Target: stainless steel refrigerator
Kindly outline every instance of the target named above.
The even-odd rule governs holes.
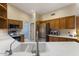
[[[50,24],[48,23],[44,23],[40,25],[39,30],[39,41],[40,39],[42,43],[42,41],[48,42],[49,37],[48,36],[50,33]]]

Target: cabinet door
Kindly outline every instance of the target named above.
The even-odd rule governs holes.
[[[21,35],[20,38],[20,42],[24,42],[24,35]]]
[[[66,29],[74,29],[75,27],[75,17],[73,16],[68,17],[64,18],[66,19]]]
[[[59,25],[60,29],[65,29],[66,27],[65,22],[65,18],[60,18]]]
[[[0,17],[0,29],[7,29],[8,28],[8,24],[7,21],[8,23],[7,19],[1,19]]]
[[[54,42],[58,41],[58,38],[56,37],[49,37],[49,42]]]
[[[19,29],[23,29],[23,22],[21,21],[19,21]]]
[[[79,29],[79,16],[76,16],[76,28]]]
[[[54,29],[54,20],[50,21],[50,28],[53,29]]]
[[[78,36],[79,34],[79,16],[76,16],[76,32]],[[78,38],[79,40],[79,37],[77,37]]]
[[[59,40],[57,41],[63,42],[67,41],[66,38],[59,38]]]
[[[52,37],[49,37],[49,42],[52,42]]]
[[[54,22],[54,29],[59,29],[59,19],[54,19],[53,24]]]

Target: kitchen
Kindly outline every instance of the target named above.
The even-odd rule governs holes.
[[[58,41],[62,42],[65,41],[63,42],[68,41],[79,41],[77,40],[78,36],[77,38],[78,34],[77,36],[78,32],[77,34],[78,30],[77,32],[78,26],[78,22],[77,24],[78,20],[78,15],[77,17],[78,13],[78,7],[79,9],[78,4],[77,4],[71,3],[73,4],[67,4],[69,5],[60,8],[54,11],[50,12],[46,14],[41,13],[41,15],[39,11],[38,13],[40,14],[36,14],[37,16],[36,15],[37,20],[35,21],[31,20],[27,21],[24,20],[25,23],[24,25],[24,23],[20,26],[24,28],[21,28],[23,33],[24,33],[24,39],[27,43],[28,40],[28,42],[32,42],[35,41],[34,37],[33,33],[34,34],[35,31],[36,33],[34,26],[38,26],[37,27],[35,27],[39,29],[37,30],[39,35],[39,41],[42,42],[53,42]],[[10,4],[11,6],[18,7],[18,8],[23,10],[19,5],[21,4]],[[13,15],[12,16],[8,14],[9,15],[8,18],[13,18],[13,16],[16,17]],[[12,7],[8,8],[8,12],[9,14],[11,10],[9,9]],[[35,7],[35,6],[32,7],[32,5],[33,4],[28,4],[31,5],[30,7],[31,8]],[[25,25],[26,24],[31,24],[26,27],[25,26]],[[33,25],[32,23],[35,22],[37,23]],[[26,32],[28,28],[28,30],[30,31]],[[49,5],[48,7],[50,8]],[[33,18],[28,18],[31,19]],[[25,34],[28,33],[27,35]],[[52,9],[54,9],[53,7]],[[42,11],[41,9],[40,11]],[[11,13],[13,14],[15,13]],[[28,9],[28,6],[27,7]]]
[[[47,37],[48,35],[47,42],[62,42],[69,41],[73,41],[77,40],[76,33],[76,28],[78,28],[74,26],[79,24],[75,24],[75,16],[66,16],[68,17],[63,17],[50,20],[46,21],[41,21],[39,24],[39,26],[42,26],[46,24],[50,24],[49,25],[46,29],[48,29],[45,31],[49,30],[48,31],[47,35],[48,33]],[[77,22],[79,21],[77,20],[76,20]],[[44,29],[44,27],[42,27],[43,29]],[[40,31],[40,32],[44,33],[41,31]],[[43,31],[44,31],[44,30],[43,30]]]
[[[73,41],[79,42],[78,38],[78,34],[79,32],[78,31],[79,27],[78,29],[79,25],[79,22],[78,24],[79,20],[78,17],[79,19],[78,12],[78,4],[72,4],[67,6],[54,11],[46,14],[44,16],[43,14],[41,18],[40,19],[42,20],[38,20],[37,23],[37,24],[39,28],[38,33],[39,31],[39,38],[40,40],[38,41],[45,42],[43,41],[48,42],[75,42]]]
[[[10,43],[13,43],[13,40],[16,39],[14,40],[18,40],[17,37],[18,37],[17,34],[21,34],[18,36],[22,39],[20,40],[15,42],[12,47],[12,52],[14,52],[10,55],[18,56],[18,55],[22,56],[26,56],[26,55],[28,56],[35,55],[37,46],[36,43],[37,43],[36,41],[38,37],[40,55],[40,56],[44,55],[44,56],[48,55],[46,56],[51,56],[56,55],[54,56],[61,55],[79,55],[79,51],[78,53],[79,47],[79,43],[78,45],[79,41],[78,39],[79,33],[79,12],[78,14],[79,10],[79,4],[72,3],[68,4],[64,4],[60,3],[52,4],[52,3],[46,4],[40,3],[42,4],[38,3],[38,4],[33,3],[35,4],[29,3],[30,4],[24,3],[25,4],[18,3],[20,4],[15,3],[11,4],[7,3],[6,6],[7,4],[7,10],[5,10],[5,13],[7,13],[7,17],[5,14],[6,17],[2,18],[0,17],[1,19],[2,20],[6,18],[7,18],[5,23],[4,21],[2,24],[3,25],[4,23],[4,26],[0,27],[2,29],[0,32],[2,34],[0,34],[2,38],[3,39],[5,40],[0,41],[1,42],[0,44],[1,48],[0,46],[0,51],[6,52],[4,51],[8,50]],[[8,36],[10,35],[6,36],[7,33],[7,31],[6,34],[4,33],[5,31],[1,31],[4,29],[8,30],[8,34],[12,35],[14,35],[12,36],[14,39],[12,39],[12,38]],[[56,5],[62,7],[60,8],[56,7]],[[47,12],[48,13],[43,13],[43,12]],[[3,12],[1,15],[2,17],[2,14],[4,14]],[[35,8],[35,10],[32,9]],[[54,11],[49,11],[52,10]],[[27,12],[29,13],[24,13]],[[43,9],[44,7],[44,11]],[[7,22],[7,26],[6,24]],[[13,36],[15,35],[15,37]],[[6,40],[4,39],[6,38]],[[53,6],[50,6],[51,5]],[[48,7],[45,7],[46,6]],[[38,36],[37,35],[38,33]],[[70,52],[72,53],[69,53]]]

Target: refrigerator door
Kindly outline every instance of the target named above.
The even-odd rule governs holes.
[[[46,38],[46,24],[44,23],[42,24],[41,24],[40,28],[39,32],[40,30],[40,38]]]
[[[50,33],[50,24],[48,23],[43,23],[40,25],[39,32],[39,37],[41,41],[49,42],[48,41],[49,37],[48,36]]]
[[[50,24],[48,22],[46,25],[46,42],[50,41],[49,40],[49,36],[47,35],[49,35],[51,30],[50,29]]]

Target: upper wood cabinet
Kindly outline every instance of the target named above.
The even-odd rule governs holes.
[[[79,16],[76,16],[76,28],[79,29]]]
[[[60,18],[59,24],[59,28],[62,29],[66,29],[66,22],[65,24],[66,19],[63,17],[64,18]]]
[[[49,22],[50,24],[50,28],[53,29],[59,29],[59,18],[55,19],[54,19]]]
[[[66,21],[65,19],[66,29],[74,29],[75,27],[75,16],[68,16],[70,17],[65,17]]]
[[[51,28],[56,29],[74,29],[75,27],[75,16],[70,16],[66,17],[63,17],[51,20],[50,25],[51,23],[50,27],[51,25]]]
[[[23,22],[19,20],[13,20],[9,19],[8,21],[8,25],[12,24],[17,26],[18,29],[22,29],[23,25]]]
[[[75,29],[76,28],[75,25],[75,16],[66,16],[68,17],[63,17],[50,20],[42,22],[45,23],[50,23],[50,28],[53,29]],[[77,21],[78,19],[77,24],[79,24],[79,17],[77,17]],[[77,29],[79,26],[79,25],[77,25]],[[41,23],[40,22],[40,24],[41,24]],[[39,26],[40,26],[40,25],[39,24]]]
[[[54,29],[59,29],[59,18],[53,20],[54,25]]]
[[[7,18],[7,3],[0,3],[0,16],[3,16],[1,17]]]
[[[50,28],[53,29],[54,27],[54,20],[53,20],[49,22],[50,24]]]
[[[77,36],[78,34],[79,35],[79,16],[76,16],[76,30]],[[79,36],[78,36],[77,37],[78,41],[79,40]]]
[[[60,18],[60,23],[59,21],[60,25],[59,23],[60,26],[60,29],[74,29],[75,27],[75,16],[67,16],[69,17],[64,17]]]

